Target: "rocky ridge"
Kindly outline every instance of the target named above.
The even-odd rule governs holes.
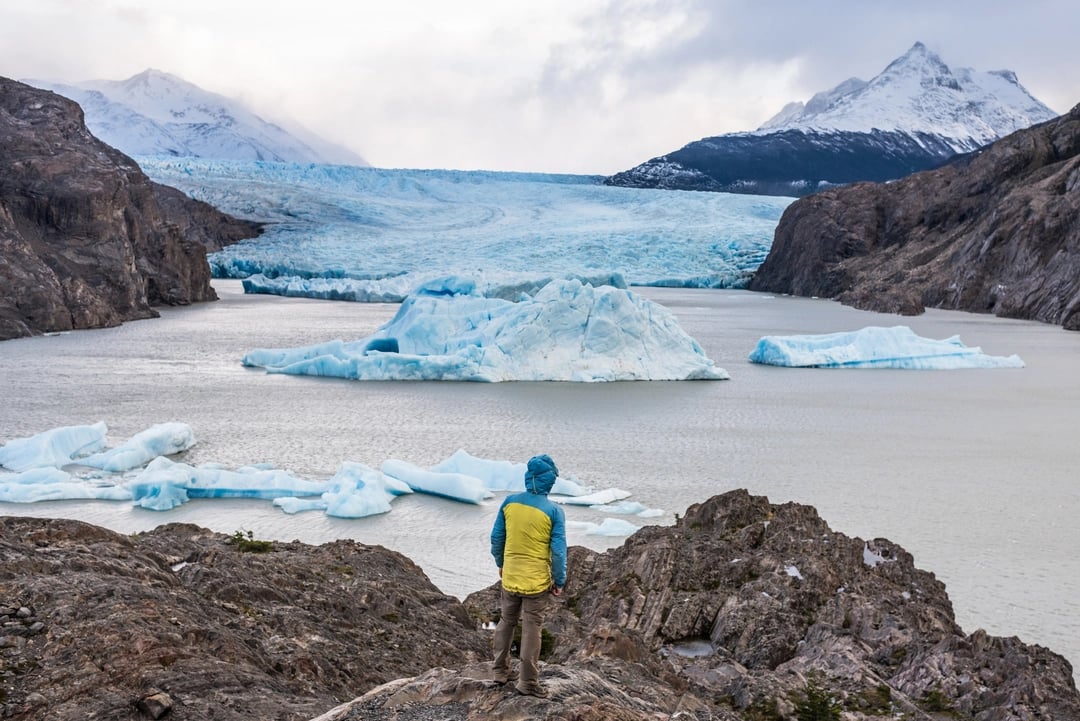
[[[0,340],[41,333],[116,325],[124,321],[157,316],[152,306],[185,304],[215,299],[205,252],[256,234],[259,226],[227,216],[209,206],[149,180],[132,159],[99,141],[86,128],[80,107],[66,98],[0,77]]]
[[[733,491],[691,507],[675,527],[646,527],[607,553],[571,548],[569,583],[547,622],[541,671],[550,699],[523,697],[492,680],[487,662],[491,636],[481,625],[498,617],[496,586],[459,601],[440,594],[414,565],[397,553],[344,540],[318,547],[273,543],[268,554],[245,553],[233,538],[178,524],[127,537],[73,521],[0,518],[0,599],[10,621],[0,624],[0,715],[16,719],[136,718],[235,719],[418,721],[501,718],[619,720],[674,718],[726,721],[788,721],[812,710],[843,712],[846,721],[880,718],[997,721],[1080,719],[1080,700],[1068,661],[1047,649],[977,631],[967,635],[956,625],[945,588],[932,574],[915,568],[910,554],[884,538],[867,541],[833,532],[813,508]]]
[[[1064,116],[1018,132],[944,166],[886,184],[861,183],[805,197],[788,206],[780,220],[770,252],[748,285],[753,290],[832,298],[857,308],[914,315],[929,307],[970,311],[1058,324],[1070,330],[1080,330],[1080,109],[1079,105]]]

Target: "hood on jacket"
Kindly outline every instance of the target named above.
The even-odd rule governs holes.
[[[546,495],[550,492],[558,475],[558,470],[553,461],[547,454],[535,456],[528,461],[527,468],[524,478],[526,490],[533,494]]]

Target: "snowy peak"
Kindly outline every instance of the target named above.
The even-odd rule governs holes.
[[[97,80],[68,85],[28,80],[29,84],[48,89],[75,100],[83,107],[87,126],[100,139],[130,155],[139,156],[162,155],[230,160],[252,160],[368,165],[360,156],[300,128],[290,132],[260,117],[238,101],[210,92],[167,72],[149,69],[125,80]]]
[[[820,132],[871,132],[875,130],[906,133],[913,136],[932,135],[943,139],[957,152],[970,151],[1017,130],[1054,118],[1057,114],[1028,93],[1011,70],[981,72],[968,68],[951,69],[938,55],[917,41],[905,54],[889,63],[883,71],[868,82],[853,78],[828,91],[816,95],[803,106],[790,104],[754,132],[758,134],[789,130]]]

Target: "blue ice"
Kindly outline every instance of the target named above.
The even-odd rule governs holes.
[[[554,280],[534,295],[513,301],[463,293],[471,287],[459,280],[446,279],[405,300],[394,318],[370,336],[352,341],[334,340],[300,348],[252,350],[243,357],[243,365],[267,368],[267,372],[374,380],[539,381],[599,382],[603,381],[725,379],[730,376],[706,357],[700,346],[682,330],[671,311],[628,290],[583,284],[576,280]]]
[[[396,496],[419,492],[479,505],[494,496],[493,491],[523,491],[525,463],[479,458],[462,449],[428,469],[395,458],[384,461],[379,469],[355,461],[343,461],[332,478],[322,480],[303,478],[265,462],[232,469],[210,462],[195,466],[168,458],[196,443],[190,427],[179,422],[154,425],[110,451],[79,458],[77,452],[103,444],[107,428],[103,422],[92,426],[59,427],[28,438],[14,439],[0,447],[0,456],[16,464],[32,464],[28,469],[16,472],[0,471],[0,502],[23,503],[63,500],[102,500],[127,501],[146,510],[167,511],[193,499],[250,498],[270,500],[286,513],[317,510],[338,518],[359,518],[389,512]],[[580,484],[569,472],[555,481],[552,500],[586,506],[616,502],[631,495],[619,489],[596,491]],[[652,515],[630,507],[608,507],[612,512],[634,512],[641,517]]]
[[[22,471],[43,467],[60,467],[73,463],[78,457],[93,453],[105,447],[106,443],[107,426],[103,421],[90,425],[68,426],[48,430],[27,438],[13,439],[0,447],[0,466],[15,471]]]
[[[854,331],[819,335],[769,336],[761,338],[748,358],[754,363],[792,367],[840,368],[953,369],[980,368],[1021,368],[1025,365],[1018,355],[993,356],[985,355],[979,347],[965,347],[957,335],[940,341],[917,336],[908,326],[882,327],[873,326]]]
[[[159,456],[173,455],[189,449],[195,445],[195,436],[190,426],[183,423],[164,423],[156,425],[137,434],[121,445],[80,459],[77,463],[111,472],[122,472],[143,466]]]
[[[170,158],[139,158],[140,166],[155,180],[177,187],[234,215],[268,223],[262,236],[233,245],[209,256],[216,277],[282,279],[280,286],[252,280],[251,290],[378,301],[406,295],[433,271],[475,277],[480,285],[618,274],[629,284],[719,288],[743,287],[769,251],[777,222],[792,198],[608,187],[598,177],[477,171],[410,170]],[[317,279],[343,279],[349,283],[299,282]]]
[[[413,491],[440,496],[463,502],[478,504],[494,496],[486,487],[482,480],[473,476],[454,472],[444,472],[427,470],[398,459],[389,459],[383,462],[381,469],[384,474],[407,484]]]

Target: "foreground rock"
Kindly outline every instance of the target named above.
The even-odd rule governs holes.
[[[275,543],[270,554],[247,554],[226,537],[189,526],[170,526],[128,538],[72,521],[0,518],[0,613],[5,614],[0,654],[1,717],[24,719],[141,718],[354,721],[431,721],[447,719],[510,719],[779,721],[843,711],[845,721],[881,718],[1000,721],[1080,719],[1080,700],[1068,661],[1045,648],[958,628],[944,586],[930,573],[916,569],[909,554],[885,539],[866,541],[832,532],[811,506],[782,505],[736,490],[691,507],[675,527],[646,527],[608,553],[571,548],[569,582],[547,625],[540,673],[551,698],[525,697],[492,681],[488,662],[490,634],[479,625],[497,617],[497,587],[490,587],[460,603],[437,592],[413,563],[387,550],[342,541],[318,547]]]
[[[781,218],[770,253],[749,283],[752,290],[834,298],[858,308],[912,315],[931,307],[980,312],[1063,325],[1067,329],[1080,331],[1080,109],[1079,105],[1067,115],[1013,134],[942,168],[913,175],[890,184],[859,184],[811,195],[790,205]]]
[[[0,77],[0,340],[45,332],[111,326],[129,320],[157,316],[152,306],[185,304],[215,299],[205,251],[257,234],[257,226],[231,218],[204,204],[150,181],[131,159],[93,137],[86,129],[80,107],[64,97]]]
[[[312,717],[391,679],[418,674],[435,666],[454,666],[487,657],[489,645],[458,601],[439,592],[410,560],[386,549],[342,541],[314,547],[296,543],[274,543],[268,553],[247,552],[231,538],[191,526],[171,525],[132,538],[74,521],[0,517],[0,718],[55,720],[157,718],[154,712],[171,719],[298,719]]]

